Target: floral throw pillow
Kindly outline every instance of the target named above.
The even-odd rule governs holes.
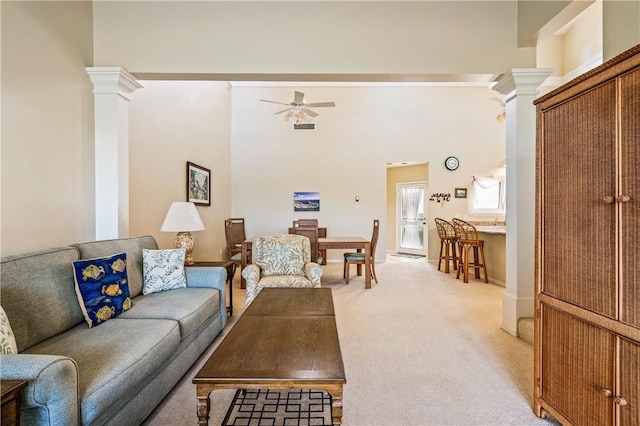
[[[18,353],[16,341],[10,325],[9,320],[3,308],[0,305],[0,354],[16,354]]]
[[[144,295],[167,290],[186,287],[186,277],[184,269],[185,251],[184,247],[179,249],[155,250],[142,249],[143,265],[143,287],[142,291]]]
[[[85,259],[73,262],[75,287],[79,303],[84,316],[90,328],[98,325],[112,318],[129,309],[132,304],[129,291],[128,283],[126,253],[120,253],[105,258]]]

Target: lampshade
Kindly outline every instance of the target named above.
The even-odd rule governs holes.
[[[205,229],[194,203],[190,202],[173,202],[170,207],[161,228],[161,232],[181,232],[200,231]]]

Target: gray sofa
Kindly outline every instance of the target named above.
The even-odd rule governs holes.
[[[162,400],[222,330],[226,322],[225,293],[226,270],[222,268],[186,267],[187,287],[142,296],[142,249],[157,249],[157,242],[150,236],[92,242],[1,258],[0,302],[8,317],[18,346],[18,355],[0,355],[0,379],[5,380],[28,380],[28,386],[22,393],[21,424],[53,425],[136,425],[141,423]],[[127,253],[128,279],[133,306],[122,314],[90,329],[83,316],[75,293],[72,261],[106,256],[123,252]]]

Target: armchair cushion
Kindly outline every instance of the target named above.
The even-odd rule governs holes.
[[[303,239],[296,235],[284,234],[265,236],[254,239],[252,252],[253,256],[252,262],[260,267],[262,276],[283,275],[304,275],[304,264],[310,261],[310,246],[307,238],[306,248]]]

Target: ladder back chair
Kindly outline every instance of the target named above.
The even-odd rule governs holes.
[[[227,246],[227,252],[228,258],[236,264],[237,269],[241,269],[241,259],[242,243],[246,239],[244,218],[230,218],[224,220],[225,228],[225,234]]]
[[[463,220],[457,218],[453,218],[452,223],[454,228],[457,241],[460,251],[458,268],[456,278],[460,277],[461,269],[463,272],[463,282],[469,283],[469,268],[475,269],[475,279],[480,279],[480,270],[482,269],[484,273],[484,282],[488,284],[488,278],[484,250],[484,240],[479,239],[477,229],[471,224]],[[473,251],[473,262],[470,261],[470,252]]]
[[[350,264],[365,265],[365,253],[357,252],[349,252],[344,253],[343,276],[347,284],[349,284],[349,280]],[[379,231],[379,220],[373,220],[373,230],[370,245],[371,256],[370,259],[370,272],[376,284],[378,284],[377,277],[375,271],[375,254]]]
[[[308,237],[310,241],[311,255],[311,262],[318,263],[322,263],[322,255],[318,249],[318,242],[319,234],[316,220],[315,225],[311,222],[293,221],[293,226],[292,230],[294,234],[298,235],[302,235]]]

